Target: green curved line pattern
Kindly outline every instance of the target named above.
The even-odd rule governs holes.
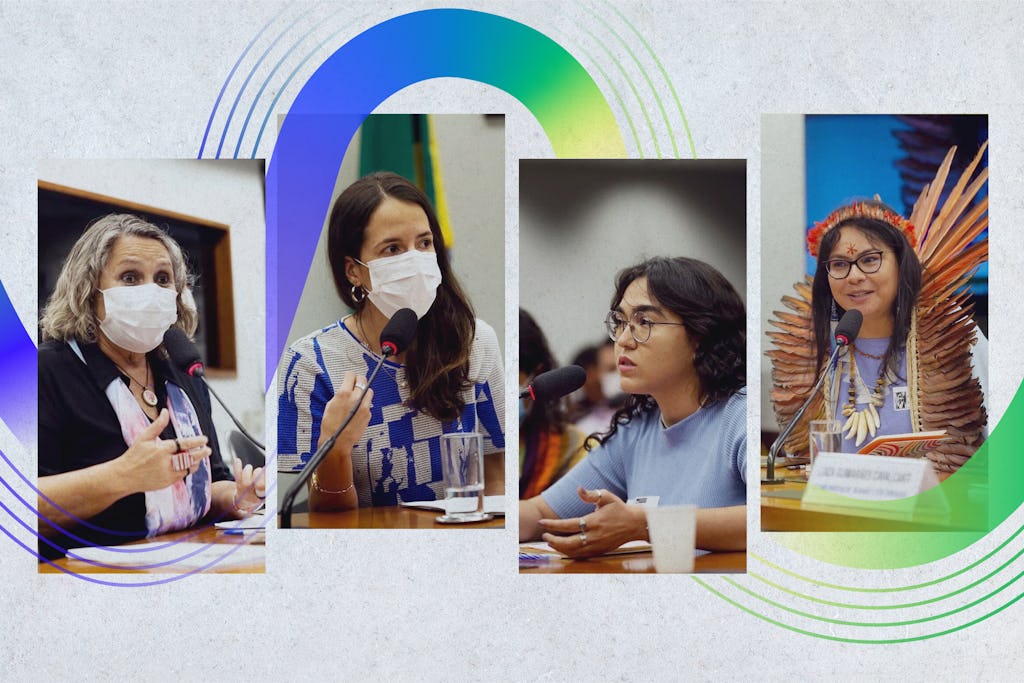
[[[641,98],[635,86],[623,67],[614,57],[606,45],[602,42],[588,29],[584,28],[584,32],[603,50],[612,63],[617,68],[639,104],[643,115],[654,139],[655,148],[658,149],[656,138],[649,116]],[[624,112],[632,130],[633,124],[628,112],[624,107]],[[645,158],[642,147],[640,145],[638,139],[638,152],[641,159]]]
[[[617,88],[599,63],[587,49],[581,46],[580,50],[594,65],[605,80],[622,112],[623,116],[626,120],[629,127],[639,154],[641,159],[643,158],[643,153],[641,144],[634,124]]]
[[[948,593],[932,598],[915,602],[891,605],[859,605],[825,600],[812,597],[785,587],[757,574],[749,573],[747,575],[779,590],[812,602],[832,606],[869,610],[888,610],[915,607],[942,601],[971,589],[988,580],[1007,567],[1024,554],[1023,548],[1012,557],[1001,565],[984,576]]]
[[[605,4],[609,6],[630,29],[643,45],[658,68],[665,81],[668,85],[681,118],[692,156],[696,160],[697,155],[694,143],[687,119],[675,88],[664,67],[646,40],[633,25],[619,10],[614,4],[605,0]],[[671,126],[667,126],[669,131],[676,158],[679,157],[676,141]]]
[[[845,625],[863,627],[883,627],[904,626],[928,622],[954,615],[965,611],[985,601],[1001,592],[1023,576],[1024,570],[1009,581],[989,593],[962,606],[948,611],[916,619],[894,622],[860,622],[834,619],[815,615],[783,605],[760,595],[728,578],[724,581],[736,586],[740,590],[749,594],[757,599],[784,610],[795,614],[816,620]]]
[[[654,96],[666,127],[671,137],[671,130],[666,113],[661,100],[648,74],[632,49],[612,26],[601,17],[595,14],[597,18],[625,49],[637,67]],[[656,153],[659,159],[664,158],[660,148],[657,135],[644,107],[644,114],[651,131]],[[672,145],[677,158],[678,154],[674,138],[672,138]],[[642,108],[644,100],[640,100]]]
[[[1011,606],[1024,597],[1024,592],[998,608],[962,625],[941,631],[918,636],[890,639],[868,639],[848,638],[818,633],[799,628],[771,618],[754,611],[719,591],[700,578],[695,576],[694,580],[712,593],[741,610],[763,621],[793,632],[812,637],[832,641],[859,644],[879,645],[921,641],[948,635],[968,628],[997,614]]]
[[[925,582],[900,587],[868,588],[839,585],[804,576],[761,557],[753,553],[748,553],[749,556],[774,569],[795,578],[820,586],[843,591],[867,593],[884,593],[914,590],[932,586],[954,578],[963,574],[978,566],[999,552],[1024,531],[1024,527],[1020,527],[1005,540],[987,554],[975,561],[945,576]],[[1014,557],[1019,556],[1023,550]]]

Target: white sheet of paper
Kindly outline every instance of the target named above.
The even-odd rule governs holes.
[[[245,530],[258,529],[266,529],[265,515],[261,512],[242,519],[217,522],[214,527],[221,530],[230,529],[241,529]]]
[[[637,540],[627,542],[615,549],[607,552],[606,555],[612,555],[634,553],[646,552],[651,550],[651,543],[644,541]],[[565,557],[546,542],[540,541],[530,542],[520,544],[520,550],[527,549],[558,554],[559,555]]]
[[[493,495],[491,496],[484,496],[484,511],[493,515],[505,516],[505,500],[503,495]],[[417,509],[434,510],[441,512],[446,512],[444,499],[437,501],[422,501],[400,502],[401,507],[408,507]]]

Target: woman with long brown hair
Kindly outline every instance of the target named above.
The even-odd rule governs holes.
[[[494,329],[474,316],[473,309],[452,271],[436,214],[427,197],[411,182],[393,173],[374,173],[353,183],[336,199],[329,219],[327,249],[336,291],[353,313],[293,343],[282,361],[279,386],[278,455],[307,458],[341,425],[380,357],[379,336],[390,317],[401,308],[411,308],[419,319],[416,336],[406,351],[386,360],[350,424],[310,480],[310,510],[333,510],[444,498],[439,445],[441,433],[478,432],[484,436],[486,492],[503,493],[504,411],[503,367]]]

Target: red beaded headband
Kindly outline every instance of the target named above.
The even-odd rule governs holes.
[[[890,224],[899,231],[903,233],[912,247],[916,247],[915,228],[909,221],[890,209],[868,202],[858,202],[853,204],[839,208],[821,221],[815,223],[814,227],[807,234],[807,244],[809,253],[814,257],[818,256],[820,244],[824,234],[839,224],[850,219],[859,218],[870,218]]]

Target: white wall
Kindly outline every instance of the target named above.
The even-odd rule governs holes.
[[[262,160],[207,160],[170,159],[166,160],[45,160],[38,164],[38,179],[229,225],[230,231],[238,376],[233,379],[211,379],[211,385],[251,433],[259,439],[264,432],[265,274],[264,167]],[[223,410],[214,401],[214,418],[225,461],[229,459],[228,436],[235,427]]]
[[[762,325],[761,348],[768,349],[770,340],[764,334],[770,327],[767,323],[773,311],[784,309],[781,299],[785,295],[793,293],[793,284],[802,279],[805,267],[804,227],[806,222],[804,119],[803,115],[763,115],[762,119],[761,166],[761,316]],[[770,364],[766,356],[761,353],[761,425],[763,430],[779,431],[770,399],[771,383]]]
[[[616,272],[651,256],[688,256],[702,260],[720,270],[746,300],[746,199],[745,164],[744,160],[522,160],[520,164],[520,306],[531,313],[544,332],[559,363],[565,365],[580,348],[606,338],[603,323],[613,292]]]

